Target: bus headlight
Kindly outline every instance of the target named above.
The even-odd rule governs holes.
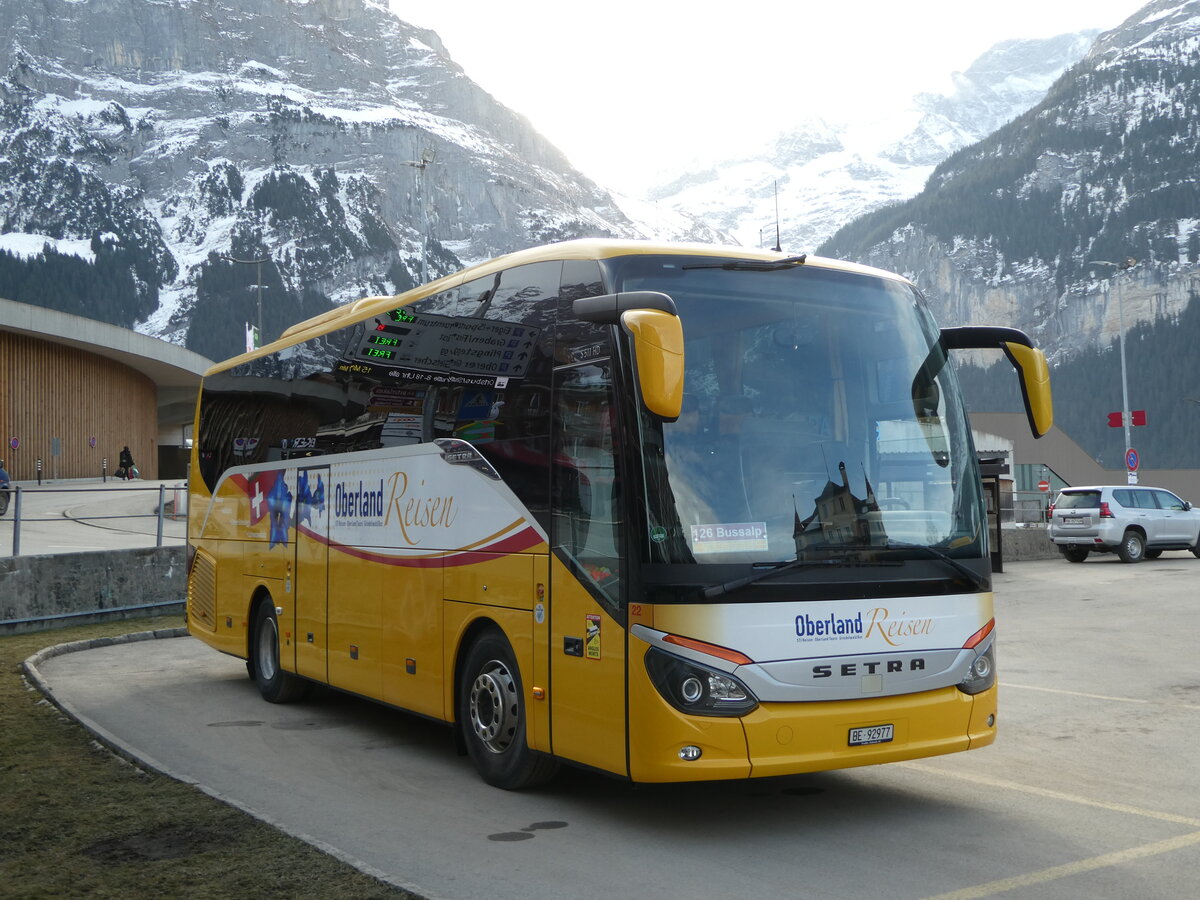
[[[975,659],[970,668],[966,677],[958,684],[958,688],[965,693],[972,695],[980,693],[992,687],[995,683],[994,642],[986,651]]]
[[[747,687],[731,675],[673,655],[652,646],[646,653],[645,662],[652,682],[661,695],[676,709],[689,714],[712,716],[742,716],[757,708],[758,701]]]

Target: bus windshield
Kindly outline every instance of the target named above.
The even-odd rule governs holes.
[[[710,258],[629,257],[610,262],[616,291],[659,290],[675,299],[685,334],[686,365],[682,414],[672,423],[643,414],[641,443],[646,486],[650,562],[724,565],[781,563],[792,560],[835,561],[849,564],[936,555],[978,559],[985,553],[984,515],[970,432],[953,373],[919,293],[900,280],[809,265],[762,271],[723,267]]]

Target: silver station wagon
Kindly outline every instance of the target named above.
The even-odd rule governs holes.
[[[1064,488],[1050,508],[1049,531],[1050,539],[1070,562],[1083,562],[1090,553],[1115,552],[1126,563],[1138,562],[1145,558],[1156,558],[1165,550],[1189,550],[1200,558],[1200,510],[1165,489],[1130,485],[1126,486],[1085,486]]]

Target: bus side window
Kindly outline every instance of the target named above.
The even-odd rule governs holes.
[[[591,260],[567,260],[563,264],[557,323],[555,362],[560,365],[582,362],[611,355],[611,327],[576,319],[572,307],[574,300],[590,296],[597,296],[604,293],[604,284],[599,264]]]
[[[609,360],[556,370],[554,472],[554,517],[551,546],[569,561],[593,594],[613,608],[619,603],[620,565],[622,530],[619,475],[614,454],[614,400],[611,370]]]
[[[550,394],[553,329],[561,266],[561,262],[546,262],[517,267],[502,272],[493,289],[475,292],[469,301],[475,308],[469,316],[502,323],[506,345],[501,349],[503,356],[497,363],[501,374],[509,367],[512,374],[504,385],[461,387],[455,425],[455,436],[468,441],[484,456],[544,529],[550,530],[550,439],[551,423]]]

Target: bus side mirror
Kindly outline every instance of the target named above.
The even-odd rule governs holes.
[[[643,401],[648,410],[661,418],[673,421],[681,414],[684,379],[684,346],[682,326],[677,316],[658,310],[640,309],[623,312],[621,319],[622,327],[633,339],[637,378]]]
[[[1053,410],[1048,365],[1044,355],[1023,332],[1017,329],[989,326],[968,326],[941,329],[942,342],[946,349],[1002,349],[1019,376],[1025,409],[1030,428],[1035,438],[1043,437],[1053,425]]]
[[[643,402],[649,411],[665,420],[675,420],[681,412],[684,380],[684,346],[682,324],[677,315],[674,301],[666,294],[650,291],[634,291],[578,299],[573,302],[573,312],[579,319],[604,324],[620,324],[632,340],[637,380]]]

